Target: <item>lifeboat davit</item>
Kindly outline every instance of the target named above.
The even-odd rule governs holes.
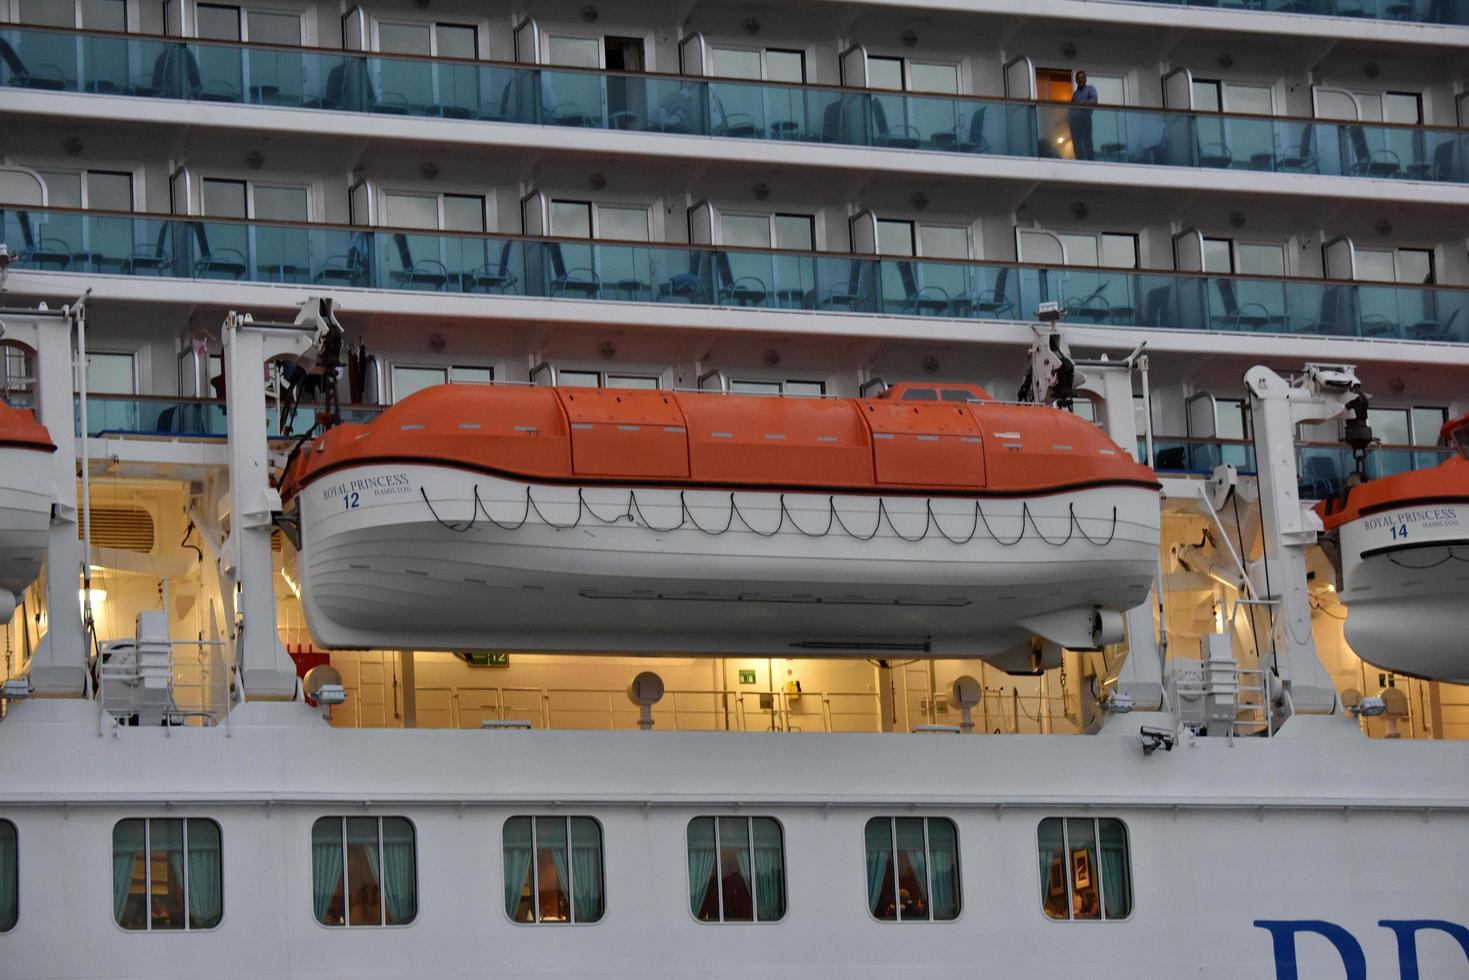
[[[302,448],[288,466],[281,493],[299,509],[299,582],[308,623],[316,640],[329,647],[772,655],[987,656],[1009,669],[1028,670],[1059,655],[1059,648],[1088,649],[1120,639],[1122,612],[1145,601],[1154,576],[1160,537],[1157,478],[1084,419],[1049,407],[997,403],[976,386],[899,385],[875,399],[814,399],[607,389],[451,386],[415,393],[366,424],[340,424]]]
[[[57,450],[45,428],[36,421],[31,412],[0,403],[0,623],[8,622],[15,609],[17,598],[39,575],[46,550],[52,502],[49,471],[41,458]]]
[[[1350,488],[1344,497],[1321,502],[1316,508],[1327,530],[1337,532],[1340,552],[1341,601],[1348,607],[1344,638],[1361,659],[1381,668],[1413,676],[1456,683],[1469,683],[1469,414],[1444,424],[1441,436],[1459,453],[1434,468],[1372,480]]]

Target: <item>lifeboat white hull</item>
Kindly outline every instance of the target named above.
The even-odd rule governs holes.
[[[45,556],[50,520],[51,499],[48,467],[42,465],[46,457],[33,449],[14,447],[0,448],[0,590],[17,596],[37,579]]]
[[[315,481],[300,493],[302,598],[312,634],[326,647],[769,655],[982,656],[1013,648],[1037,635],[1062,646],[1092,647],[1098,609],[1105,634],[1126,610],[1145,601],[1156,566],[1160,527],[1157,493],[1146,488],[1109,486],[1024,499],[875,496],[533,485],[449,467],[373,464],[341,470]]]
[[[1359,657],[1376,666],[1399,673],[1457,683],[1469,683],[1469,505],[1446,503],[1408,506],[1365,516],[1342,525],[1340,532],[1343,580],[1342,601],[1347,605],[1346,640]]]

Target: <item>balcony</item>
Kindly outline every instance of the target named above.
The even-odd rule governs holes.
[[[1254,11],[1352,18],[1356,19],[1461,26],[1469,25],[1469,3],[1464,0],[1133,0],[1140,2],[1231,10]]]
[[[1469,344],[1469,289],[1305,279],[1239,277],[1151,271],[617,242],[156,216],[57,209],[0,207],[0,238],[16,255],[11,270],[166,279],[310,285],[319,288],[348,288],[733,308],[1026,321],[1037,304],[1051,300],[1065,306],[1065,322],[1086,325]]]
[[[1070,105],[662,75],[635,74],[355,53],[11,27],[0,29],[0,87],[484,122],[1055,160],[1078,158],[1125,164],[1469,184],[1469,131],[1288,117],[1235,115],[1119,107],[1073,109]],[[1091,124],[1091,149],[1077,149],[1071,134],[1081,112]]]
[[[224,439],[228,434],[224,400],[107,394],[91,394],[88,399],[88,436],[95,438],[121,437],[150,438]],[[293,408],[290,419],[290,430],[296,438],[310,431],[315,424],[318,405],[300,405]],[[369,422],[381,409],[375,406],[344,406],[339,410],[343,422]],[[279,406],[272,403],[267,409],[268,431],[273,438],[280,431]],[[75,433],[81,435],[80,398],[75,408]],[[22,402],[16,407],[30,407]]]

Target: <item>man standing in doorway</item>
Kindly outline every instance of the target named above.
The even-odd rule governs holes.
[[[1071,99],[1073,107],[1069,112],[1069,123],[1075,160],[1090,160],[1094,158],[1092,140],[1092,109],[1098,102],[1097,90],[1087,82],[1087,77],[1085,71],[1077,71],[1075,78],[1075,90]]]

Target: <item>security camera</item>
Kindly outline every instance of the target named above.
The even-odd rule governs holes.
[[[1173,732],[1163,729],[1145,726],[1140,728],[1138,736],[1145,756],[1151,755],[1159,749],[1171,752],[1176,740]]]

